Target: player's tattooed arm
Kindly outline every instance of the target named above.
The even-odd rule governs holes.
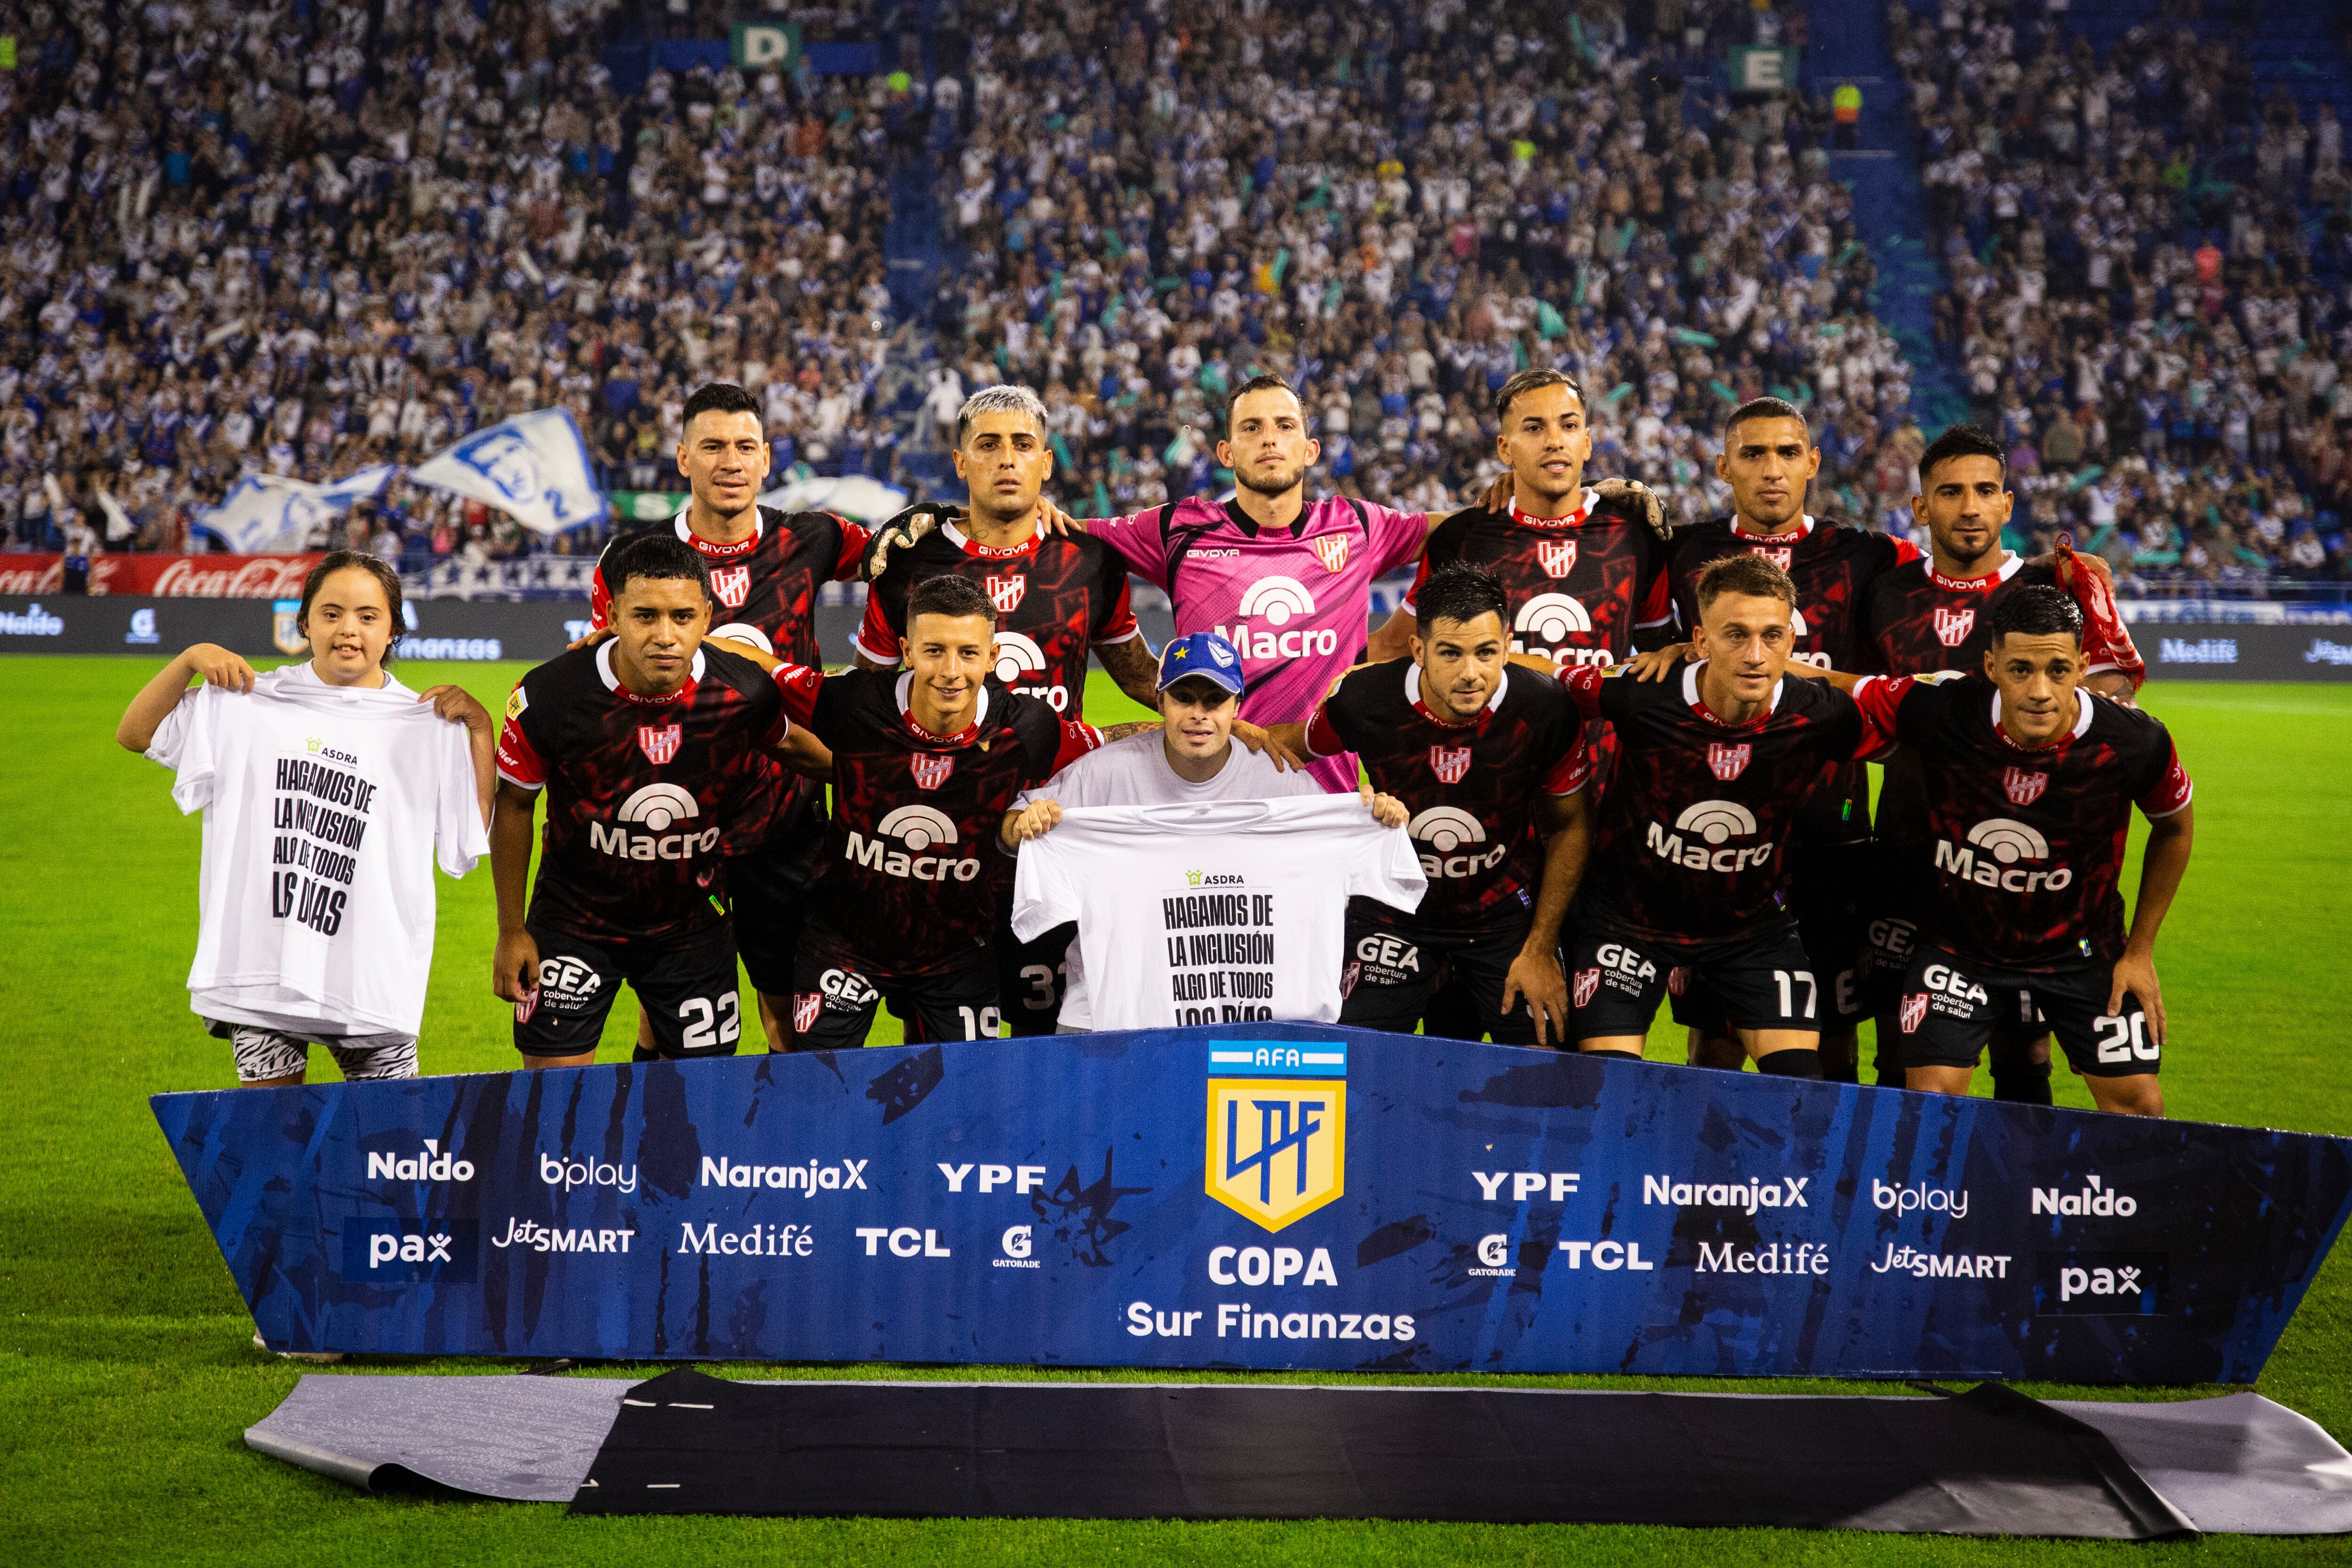
[[[1100,731],[1104,744],[1114,742],[1145,731],[1160,730],[1163,726],[1160,720],[1135,721],[1102,727]]]
[[[2107,1015],[2121,1016],[2124,996],[2127,992],[2140,1001],[2156,1047],[2164,1046],[2166,1016],[2153,955],[2157,936],[2186,872],[2193,842],[2193,805],[2185,805],[2176,812],[2149,820],[2149,835],[2143,855],[2141,882],[2124,952],[2114,966]]]
[[[240,692],[250,692],[256,675],[243,658],[215,644],[204,643],[192,646],[171,661],[132,699],[118,726],[117,742],[127,750],[142,755],[152,744],[154,734],[189,690],[192,679]]]
[[[535,942],[525,926],[530,867],[535,834],[534,818],[539,792],[501,781],[497,789],[488,835],[499,932],[493,963],[493,992],[501,1001],[522,1003],[538,984],[539,955]]]
[[[1118,642],[1097,644],[1093,650],[1097,658],[1124,694],[1146,709],[1158,707],[1158,661],[1143,635],[1139,634]]]
[[[1507,973],[1500,1010],[1510,1013],[1516,996],[1526,996],[1540,1045],[1567,1047],[1570,1002],[1558,954],[1559,933],[1569,905],[1583,874],[1590,848],[1589,789],[1581,789],[1568,796],[1546,796],[1544,829],[1549,834],[1533,919],[1528,935]]]

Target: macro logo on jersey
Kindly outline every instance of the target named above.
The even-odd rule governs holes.
[[[1350,538],[1344,534],[1325,534],[1315,538],[1310,542],[1315,554],[1328,572],[1335,575],[1344,571],[1350,551]]]
[[[1205,1193],[1267,1231],[1276,1231],[1336,1200],[1344,1194],[1346,1109],[1346,1044],[1340,1041],[1292,1044],[1265,1041],[1211,1041],[1207,1049]]]
[[[1577,542],[1572,539],[1561,540],[1546,540],[1537,542],[1536,552],[1538,563],[1546,575],[1556,580],[1566,578],[1572,572],[1577,555]]]
[[[1000,682],[1011,689],[1046,697],[1059,712],[1066,702],[1055,700],[1053,689],[1034,683],[1047,671],[1047,659],[1036,641],[1020,633],[1000,630],[995,635],[995,674]]]
[[[1509,843],[1497,843],[1491,849],[1457,853],[1467,846],[1485,845],[1488,837],[1482,821],[1471,814],[1452,805],[1428,807],[1412,817],[1406,826],[1409,837],[1435,853],[1423,852],[1418,856],[1425,876],[1432,879],[1473,877],[1501,864],[1509,852]]]
[[[1002,576],[989,574],[982,578],[984,588],[999,615],[1011,615],[1016,611],[1026,591],[1027,580],[1024,575]],[[1043,668],[1042,655],[1036,668]]]
[[[723,605],[731,610],[740,608],[748,597],[751,584],[751,574],[748,564],[710,570],[709,578],[712,594]]]
[[[1332,655],[1339,652],[1338,632],[1332,628],[1266,631],[1252,626],[1252,617],[1261,619],[1266,626],[1280,629],[1297,618],[1314,615],[1317,607],[1313,594],[1295,578],[1277,574],[1260,578],[1248,588],[1238,604],[1236,623],[1213,628],[1246,657],[1266,659]]]
[[[1753,747],[1748,743],[1735,745],[1710,743],[1707,749],[1708,764],[1715,777],[1726,783],[1736,780],[1746,768],[1752,758]]]
[[[889,811],[876,826],[875,836],[869,839],[853,828],[847,833],[845,858],[887,875],[927,882],[971,882],[978,877],[982,863],[975,858],[958,858],[929,853],[936,848],[958,844],[959,835],[954,822],[942,813],[927,805],[908,805]]]
[[[636,732],[639,747],[650,762],[657,766],[667,763],[676,754],[682,741],[683,729],[681,724],[672,723],[666,726],[639,726]]]
[[[1938,607],[1933,612],[1932,624],[1938,641],[1947,647],[1957,647],[1967,640],[1974,627],[1977,613],[1974,608],[1961,609]]]
[[[935,791],[947,782],[954,769],[954,757],[940,754],[918,752],[909,755],[909,772],[918,786],[928,791]],[[949,829],[949,838],[954,837],[951,825]],[[880,830],[887,832],[887,823]]]
[[[2004,791],[2011,804],[2021,808],[2031,805],[2046,790],[2050,775],[2043,772],[2032,772],[2012,766],[2006,769],[2004,774]]]
[[[1521,605],[1513,621],[1515,652],[1542,651],[1529,645],[1556,646],[1570,637],[1591,633],[1592,624],[1587,609],[1580,600],[1566,594],[1548,593],[1534,595]],[[1559,658],[1569,658],[1572,651],[1579,662],[1609,662],[1605,650],[1559,650]],[[1595,660],[1585,660],[1582,656],[1589,653],[1598,656]]]
[[[675,825],[700,815],[697,798],[678,785],[655,782],[630,794],[615,815],[621,826],[607,829],[602,822],[589,822],[591,850],[633,860],[686,860],[717,847],[721,830],[717,826],[702,831],[669,832]],[[643,827],[643,832],[631,833],[631,826]],[[677,743],[674,736],[670,743],[673,752]]]
[[[2047,860],[2050,853],[2047,838],[2035,827],[2012,818],[1994,817],[1979,822],[1968,830],[1965,845],[1941,838],[1935,847],[1936,868],[1979,886],[2014,892],[2059,891],[2071,885],[2072,870],[2063,866],[2046,871],[2020,864]]]
[[[1654,854],[1685,868],[1730,873],[1769,862],[1776,847],[1773,843],[1723,848],[1731,838],[1754,837],[1759,827],[1755,817],[1747,807],[1734,801],[1706,800],[1689,806],[1677,816],[1671,833],[1654,820],[1648,825],[1647,846]]]
[[[1429,760],[1433,772],[1441,782],[1448,785],[1458,784],[1468,772],[1473,754],[1472,748],[1466,746],[1451,748],[1433,744],[1429,750]]]

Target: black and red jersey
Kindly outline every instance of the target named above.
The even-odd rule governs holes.
[[[833,676],[801,670],[777,676],[786,686],[786,707],[832,751],[835,806],[810,893],[810,925],[803,940],[829,949],[850,967],[877,977],[923,974],[963,962],[996,931],[1003,886],[993,863],[1009,859],[997,842],[1002,818],[1018,794],[1103,743],[1097,730],[1060,719],[1044,700],[985,683],[972,723],[956,736],[937,736],[917,726],[908,710],[909,673],[860,669]]]
[[[708,560],[714,600],[711,635],[753,642],[786,663],[814,668],[820,663],[814,613],[818,588],[827,582],[855,580],[871,533],[863,525],[821,511],[785,512],[760,506],[752,539],[734,544],[719,544],[691,532],[684,513],[654,529],[615,537],[600,558],[592,590],[592,624],[599,629],[608,626],[611,593],[604,568],[614,551],[646,532],[667,532],[693,545]]]
[[[1343,678],[1318,708],[1306,731],[1308,748],[1318,756],[1357,752],[1376,790],[1399,799],[1412,814],[1408,826],[1430,886],[1412,921],[1431,929],[1485,930],[1525,923],[1539,886],[1542,858],[1541,796],[1573,795],[1589,782],[1591,758],[1583,742],[1584,717],[1558,682],[1525,668],[1506,667],[1502,686],[1475,721],[1464,724],[1441,716],[1423,700],[1420,665],[1406,658],[1360,668]]]
[[[1477,507],[1453,514],[1430,533],[1419,572],[1402,606],[1411,612],[1421,586],[1437,568],[1461,562],[1483,567],[1496,576],[1507,596],[1512,651],[1550,657],[1561,667],[1620,663],[1633,652],[1635,630],[1664,626],[1672,619],[1665,542],[1649,527],[1643,508],[1629,496],[1601,500],[1589,489],[1577,510],[1558,520],[1528,517],[1513,502],[1502,513]]]
[[[509,700],[499,745],[499,773],[518,786],[547,792],[542,857],[530,907],[530,921],[592,942],[676,939],[718,923],[723,837],[740,814],[762,809],[769,786],[765,748],[780,742],[790,728],[778,682],[748,660],[717,648],[698,649],[686,684],[666,699],[641,699],[625,689],[614,669],[614,642],[559,655],[525,675]]]
[[[1908,541],[1804,515],[1791,531],[1759,534],[1741,528],[1736,517],[1726,516],[1675,531],[1668,570],[1677,619],[1685,635],[1700,623],[1696,587],[1702,571],[1716,560],[1742,553],[1764,554],[1790,575],[1798,594],[1792,617],[1794,658],[1819,668],[1853,671],[1872,668],[1865,636],[1864,603],[1878,576],[1920,556]],[[1865,769],[1853,763],[1815,797],[1807,811],[1803,838],[1810,843],[1857,842],[1869,837],[1869,792]]]
[[[998,612],[996,678],[1011,691],[1041,699],[1065,719],[1081,720],[1090,648],[1136,638],[1141,632],[1130,608],[1127,563],[1106,544],[1085,534],[1062,537],[1035,533],[1017,546],[993,547],[976,543],[952,524],[946,523],[897,556],[869,591],[866,614],[852,645],[877,666],[896,666],[901,657],[908,593],[922,579],[950,574],[965,576],[984,588]]]
[[[1703,662],[1685,659],[1656,682],[1584,668],[1564,672],[1562,679],[1585,713],[1609,719],[1619,741],[1616,777],[1600,803],[1586,889],[1593,915],[1605,924],[1650,940],[1693,943],[1751,938],[1793,923],[1782,902],[1789,881],[1787,846],[1808,796],[1840,763],[1883,750],[1885,742],[1849,697],[1820,680],[1783,677],[1765,714],[1738,725],[1715,717],[1699,695]]]
[[[2079,718],[2071,731],[2046,747],[2022,748],[2000,728],[1999,688],[1979,674],[1868,679],[1853,695],[1874,726],[1895,737],[1924,779],[1925,828],[1934,853],[1920,934],[1962,957],[2003,969],[2033,971],[2116,959],[2126,937],[2120,882],[2133,805],[2151,818],[2173,815],[2189,804],[2194,789],[2165,726],[2151,715],[2078,689]]]

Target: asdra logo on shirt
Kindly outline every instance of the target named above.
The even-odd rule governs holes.
[[[844,856],[860,865],[891,876],[929,882],[972,882],[980,873],[981,864],[977,858],[954,858],[930,853],[939,847],[957,845],[960,837],[955,823],[944,814],[928,805],[909,805],[894,809],[880,818],[870,839],[853,828],[847,834]]]
[[[2006,817],[1981,820],[1968,830],[1965,845],[1940,838],[1934,847],[1936,869],[1978,886],[2021,893],[2062,890],[2072,883],[2071,869],[2063,866],[2045,870],[2020,864],[2047,860],[2051,852],[2044,836],[2031,825]]]
[[[1734,837],[1752,837],[1758,831],[1757,820],[1746,806],[1733,801],[1706,800],[1689,806],[1677,816],[1671,832],[1654,820],[1648,825],[1646,846],[1659,857],[1689,869],[1732,873],[1768,863],[1777,847],[1770,842],[1721,848]]]
[[[694,796],[675,784],[656,783],[641,787],[625,799],[616,815],[619,826],[608,829],[603,823],[590,823],[591,849],[634,860],[687,860],[715,848],[720,837],[720,828],[675,833],[668,831],[678,823],[698,817],[700,809]]]
[[[1283,630],[1290,622],[1316,614],[1317,606],[1313,594],[1297,579],[1283,574],[1260,577],[1244,593],[1237,607],[1235,624],[1213,628],[1245,657],[1266,659],[1336,655],[1340,650],[1336,628]],[[1272,631],[1254,628],[1250,617],[1260,617]]]

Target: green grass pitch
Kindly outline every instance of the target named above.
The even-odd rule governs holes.
[[[0,752],[0,994],[6,1117],[0,1157],[0,1551],[13,1563],[337,1561],[380,1563],[719,1561],[1097,1563],[1738,1562],[2035,1563],[2117,1561],[2133,1550],[2177,1562],[2336,1561],[2352,1556],[2345,1542],[2222,1538],[2161,1547],[1748,1531],[1329,1523],[658,1520],[572,1521],[558,1507],[372,1498],[246,1450],[239,1434],[282,1399],[300,1370],[252,1349],[249,1321],[147,1110],[148,1093],[232,1084],[227,1047],[205,1037],[186,1007],[199,830],[170,805],[167,774],[113,746],[119,710],[155,666],[146,660],[13,656],[0,660],[12,738]],[[2168,683],[2149,689],[2146,704],[2170,723],[2199,786],[2197,857],[2158,953],[2174,1030],[2164,1079],[2175,1116],[2352,1132],[2352,1088],[2336,974],[2352,918],[2352,857],[2340,823],[2352,769],[2352,689]],[[506,1011],[488,992],[493,918],[488,866],[462,882],[444,881],[423,1059],[434,1073],[511,1068]],[[2326,1266],[2259,1386],[2352,1440],[2352,1265],[2341,1253]],[[729,1366],[730,1376],[1003,1377],[1022,1370]],[[410,684],[461,679],[495,710],[521,666],[410,668]],[[1536,1385],[1704,1387],[1696,1381],[1524,1378]],[[1088,711],[1102,722],[1133,713],[1097,673]],[[512,1370],[506,1363],[363,1364],[366,1371]],[[620,1007],[604,1042],[607,1060],[625,1055],[635,1021]],[[2060,1102],[2088,1109],[2089,1097],[2062,1068]],[[1851,1384],[1758,1384],[1743,1391],[1855,1389]],[[1680,1044],[1660,1028],[1649,1054],[1678,1060]],[[2027,1384],[2032,1394],[2081,1397],[2131,1395]],[[886,1016],[876,1043],[898,1038]]]

